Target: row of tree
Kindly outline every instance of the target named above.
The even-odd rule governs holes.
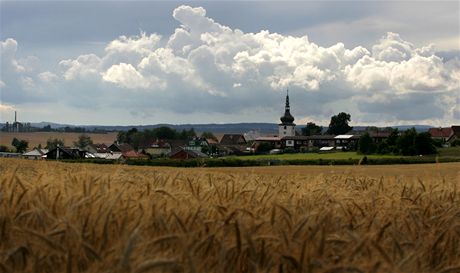
[[[198,136],[193,128],[186,130],[186,129],[179,131],[166,126],[162,126],[157,128],[151,129],[147,129],[140,131],[135,128],[133,128],[127,131],[120,131],[117,136],[117,141],[120,143],[127,143],[131,145],[136,149],[143,145],[146,145],[155,140],[186,140],[194,138]],[[217,140],[213,134],[209,132],[205,132],[200,136],[205,138]]]
[[[433,140],[428,132],[418,133],[414,128],[412,128],[400,133],[398,129],[393,129],[387,139],[378,143],[374,142],[368,132],[361,136],[358,142],[358,152],[365,154],[399,154],[407,156],[416,155],[422,155],[435,154],[437,151]]]
[[[328,134],[333,135],[337,135],[344,134],[348,132],[354,128],[348,125],[351,120],[351,115],[344,112],[338,114],[331,117],[330,123],[326,132]],[[305,127],[301,128],[301,133],[305,136],[316,135],[320,135],[323,131],[323,127],[318,125],[312,122],[308,122]]]

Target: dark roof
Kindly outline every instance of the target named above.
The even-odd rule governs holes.
[[[246,144],[246,140],[243,134],[224,134],[220,142],[220,144],[225,145],[237,145]]]
[[[308,140],[312,139],[311,136],[285,136],[287,137],[283,137],[282,140]]]
[[[444,128],[438,127],[440,128],[431,128],[427,131],[431,134],[432,137],[446,138],[450,136],[452,134],[453,130],[454,129],[447,127],[449,128]]]
[[[312,135],[307,137],[310,139],[313,140],[333,140],[335,139],[335,135]]]
[[[183,148],[179,148],[177,149],[176,149],[170,153],[169,152],[168,157],[172,157],[177,154],[180,153],[186,153],[188,154],[190,158],[204,158],[209,156],[199,151],[193,150],[187,150]]]
[[[188,142],[187,140],[176,139],[174,140],[166,140],[164,141],[168,142],[172,150],[175,150],[186,146]]]
[[[134,149],[130,144],[124,143],[120,144],[114,143],[108,148],[112,151],[118,151],[123,153],[126,152],[134,150]]]
[[[49,150],[46,154],[47,156],[50,155],[54,154],[55,151],[58,150],[62,153],[66,154],[70,157],[73,158],[77,158],[82,156],[86,152],[77,148],[63,147],[56,147],[56,148]]]
[[[453,126],[451,127],[452,129],[452,133],[449,137],[447,141],[449,142],[453,139],[460,138],[460,126]]]

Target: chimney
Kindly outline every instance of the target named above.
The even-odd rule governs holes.
[[[17,121],[17,113],[15,110],[15,121],[13,125],[14,129],[13,128],[14,132],[19,132],[19,123]]]

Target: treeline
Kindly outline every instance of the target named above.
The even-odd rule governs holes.
[[[29,124],[31,123],[26,123],[28,124],[20,124],[19,129],[18,127],[18,132],[52,132],[85,133],[107,133],[111,130],[107,130],[98,128],[88,129],[90,128],[80,127],[68,126],[57,128],[52,128],[51,125],[47,125],[40,128],[41,127],[34,127]],[[0,131],[5,132],[10,132],[10,128],[12,125],[6,126],[8,125],[4,125],[1,129]]]
[[[52,128],[51,125],[47,125],[42,128],[36,128],[36,131],[43,132],[60,132],[79,133],[105,133],[109,132],[109,131],[102,129],[96,128],[90,129],[83,127],[79,127],[67,126],[59,128]]]
[[[437,152],[436,146],[440,147],[441,144],[433,140],[428,132],[417,133],[414,127],[403,132],[401,132],[397,129],[392,129],[388,138],[376,143],[372,138],[369,133],[366,133],[359,138],[357,151],[362,154],[392,154],[408,156],[417,155],[425,155],[438,153]]]
[[[152,129],[147,129],[140,131],[135,128],[133,128],[127,131],[122,131],[118,133],[117,138],[118,143],[127,143],[131,145],[136,149],[143,145],[146,145],[153,141],[157,139],[162,140],[184,140],[191,139],[197,136],[195,130],[192,128],[188,130],[176,131],[176,130],[166,126],[156,128]]]

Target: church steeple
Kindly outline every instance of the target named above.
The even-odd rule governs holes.
[[[284,124],[293,124],[294,118],[291,114],[290,111],[289,94],[287,89],[287,92],[285,106],[285,112],[284,114],[280,119],[283,125]]]

